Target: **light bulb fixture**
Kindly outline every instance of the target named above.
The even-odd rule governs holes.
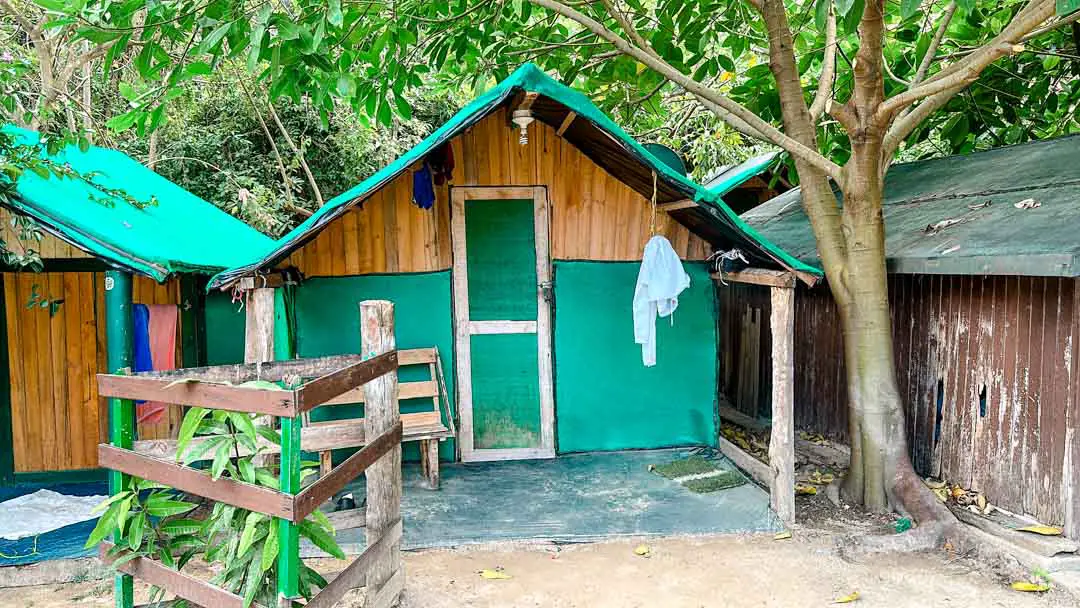
[[[527,129],[528,125],[532,123],[533,119],[531,111],[527,109],[521,110],[520,109],[513,112],[512,122],[520,128],[519,144],[523,146],[528,144],[528,133]]]

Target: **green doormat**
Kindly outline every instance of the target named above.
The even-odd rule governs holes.
[[[740,486],[746,483],[746,479],[738,471],[721,469],[715,462],[697,454],[687,458],[675,460],[667,463],[649,466],[651,470],[664,477],[681,484],[687,489],[696,493],[709,493]]]

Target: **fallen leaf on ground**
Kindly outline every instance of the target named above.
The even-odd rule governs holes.
[[[860,596],[858,591],[855,591],[850,594],[839,598],[833,601],[834,604],[841,604],[850,603],[854,602],[858,600]]]
[[[778,533],[774,536],[774,540],[786,540],[792,538],[792,533],[789,531],[785,531]]]
[[[634,550],[634,554],[643,557],[651,557],[651,549],[647,544],[642,544],[637,546]]]
[[[1041,525],[1032,525],[1016,529],[1022,532],[1028,532],[1046,536],[1059,536],[1062,534],[1062,530],[1053,526]]]
[[[817,495],[817,488],[812,485],[797,483],[795,486],[795,491],[797,495]]]
[[[1011,588],[1017,591],[1024,592],[1032,592],[1041,593],[1049,590],[1050,586],[1044,583],[1033,583],[1025,581],[1018,581],[1011,584]]]
[[[478,572],[482,578],[492,580],[503,580],[512,578],[511,575],[506,574],[501,567],[493,569],[484,569]]]

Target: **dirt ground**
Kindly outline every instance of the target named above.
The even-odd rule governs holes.
[[[860,598],[854,606],[899,608],[962,607],[1042,608],[1078,606],[1077,600],[1057,588],[1041,596],[1009,590],[1008,581],[991,573],[981,564],[942,553],[898,554],[844,559],[835,549],[839,537],[833,531],[796,529],[792,540],[774,540],[770,535],[659,539],[645,540],[652,552],[649,558],[636,555],[634,550],[643,540],[625,540],[574,546],[526,545],[425,551],[405,553],[407,583],[403,606],[420,608],[475,607],[629,608],[634,607],[802,607],[828,606],[841,597],[857,591]],[[0,590],[0,606],[25,608],[100,607],[111,606],[111,585],[107,580]],[[491,580],[479,576],[481,570],[501,567],[511,579]],[[314,567],[327,573],[339,570],[344,565],[334,560],[316,560]],[[361,608],[362,591],[354,591],[339,608]]]

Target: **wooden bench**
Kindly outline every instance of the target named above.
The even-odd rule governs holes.
[[[410,366],[428,365],[430,380],[399,383],[399,401],[419,399],[431,399],[432,407],[430,411],[403,413],[400,417],[403,427],[402,442],[419,441],[422,473],[430,489],[438,489],[440,483],[439,470],[439,443],[456,435],[456,429],[450,409],[439,353],[437,347],[399,350],[399,368]],[[363,431],[363,419],[354,419],[312,422],[306,416],[304,421],[305,433],[310,436],[327,436],[334,448],[361,447],[366,443]],[[321,405],[317,409],[336,405],[359,404],[364,402],[363,386],[341,395]],[[321,474],[326,476],[332,468],[330,448],[319,449]],[[444,413],[447,424],[442,423]]]

